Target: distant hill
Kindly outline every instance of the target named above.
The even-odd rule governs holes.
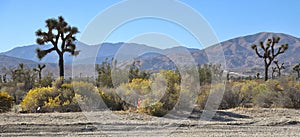
[[[234,69],[241,70],[249,68],[254,68],[258,67],[258,68],[263,66],[263,62],[262,59],[258,58],[254,51],[250,48],[253,44],[257,44],[258,45],[260,41],[266,41],[268,37],[269,38],[276,37],[280,37],[281,39],[279,44],[277,45],[279,46],[282,44],[289,44],[289,48],[285,53],[278,56],[278,58],[280,62],[284,62],[287,66],[292,66],[295,64],[300,62],[300,39],[286,34],[278,33],[271,33],[263,32],[261,33],[235,38],[221,43],[224,53],[226,59],[227,67],[230,69]]]
[[[230,41],[223,42],[222,45],[227,62],[229,68],[247,68],[251,67],[260,66],[263,64],[261,60],[262,59],[257,58],[257,56],[253,50],[251,49],[251,45],[256,44],[258,45],[260,41],[266,41],[267,38],[270,38],[274,36],[276,37],[280,37],[281,39],[279,45],[287,43],[289,44],[289,49],[283,54],[278,56],[279,61],[284,62],[287,64],[291,65],[299,62],[300,60],[300,39],[292,36],[280,33],[270,33],[262,32],[264,33],[260,33],[252,35],[229,40]],[[236,62],[243,62],[240,64],[234,62]]]
[[[284,62],[286,65],[286,71],[291,69],[295,64],[300,62],[300,39],[286,34],[278,33],[273,33],[263,32],[255,34],[252,35],[244,36],[228,40],[220,43],[220,44],[223,49],[224,54],[226,62],[226,68],[232,71],[244,72],[252,70],[262,70],[264,64],[262,59],[258,58],[254,51],[250,48],[254,44],[259,44],[260,41],[266,41],[267,38],[272,38],[273,36],[277,37],[278,35],[281,39],[279,45],[287,43],[289,44],[289,49],[285,53],[278,56],[279,62]],[[174,65],[166,56],[161,55],[156,57],[145,59],[143,61],[145,64],[145,66],[153,66],[157,69],[168,68],[165,66],[170,66],[170,67]],[[215,50],[221,46],[211,46],[206,49],[200,50],[196,50],[190,51],[193,56],[198,64],[204,64],[209,62],[206,52],[208,50]],[[176,58],[185,58],[180,54],[176,53]],[[164,60],[168,60],[170,61],[162,61]]]
[[[13,57],[25,59],[30,60],[37,62],[41,61],[37,58],[36,52],[35,54],[36,48],[38,48],[45,49],[51,47],[51,45],[40,46],[38,45],[27,45],[29,46],[25,46],[13,48],[13,49],[6,52],[0,53],[3,55],[5,55]],[[43,59],[42,62],[47,62],[51,63],[51,60],[56,59],[57,59],[55,53],[51,53]]]
[[[5,66],[9,68],[10,67],[16,67],[21,63],[26,64],[28,66],[33,66],[37,65],[37,62],[36,62],[29,60],[18,58],[8,56],[4,55],[0,55],[0,66],[1,68]]]
[[[183,47],[175,47],[163,50],[158,48],[152,47],[148,45],[132,43],[105,43],[91,46],[77,41],[77,49],[81,51],[76,61],[85,62],[88,60],[96,60],[92,63],[100,63],[107,58],[110,59],[114,57],[119,61],[124,61],[134,57],[135,58],[141,58],[142,68],[145,69],[169,69],[175,67],[175,64],[165,55],[170,55],[176,58],[185,58],[185,57],[182,51]],[[225,41],[220,43],[223,49],[226,61],[226,66],[228,70],[243,72],[254,69],[259,71],[263,66],[263,62],[255,53],[251,48],[251,45],[255,44],[259,44],[260,41],[264,41],[268,38],[275,36],[281,37],[280,44],[289,43],[289,48],[286,53],[279,56],[279,62],[284,62],[289,70],[295,64],[300,62],[300,39],[286,34],[266,32],[261,32],[253,35],[243,36]],[[52,53],[48,55],[41,61],[36,57],[35,50],[39,45],[28,45],[30,46],[18,47],[6,52],[0,54],[24,59],[28,60],[32,60],[32,63],[40,62],[56,63],[58,59],[56,53]],[[206,54],[207,49],[214,50],[219,46],[211,46],[206,49],[201,50],[197,49],[184,49],[191,53],[197,63],[202,64],[210,62],[209,61]],[[71,64],[74,58],[66,53],[65,58],[65,64]],[[17,61],[6,59],[8,64],[16,64]],[[45,48],[49,48],[51,46],[46,44]],[[144,53],[143,51],[149,51]]]
[[[153,50],[158,50],[158,49],[150,47],[146,45],[141,44],[129,43],[105,43],[97,45],[87,45],[83,43],[79,42],[77,42],[77,50],[81,51],[79,55],[82,58],[87,58],[91,57],[95,58],[93,54],[92,56],[91,53],[93,53],[97,50],[99,52],[94,54],[96,54],[99,60],[100,58],[99,63],[103,61],[105,58],[114,56],[122,46],[129,47],[130,47],[130,49],[122,48],[122,53],[130,54],[135,52],[132,51],[146,50],[145,51]],[[45,45],[41,46],[37,45],[27,45],[29,46],[17,47],[15,48],[6,52],[0,53],[3,55],[19,58],[30,60],[37,62],[46,63],[57,63],[58,59],[58,55],[54,51],[50,53],[41,60],[38,59],[36,53],[35,54],[36,48],[47,49],[51,47],[51,45]],[[69,55],[67,52],[64,56],[65,63],[67,64],[71,64],[72,62],[74,57]]]

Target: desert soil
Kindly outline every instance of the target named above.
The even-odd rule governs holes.
[[[300,136],[300,110],[288,109],[264,109],[260,108],[252,109],[244,109],[234,109],[218,111],[212,120],[199,120],[201,113],[200,111],[193,113],[188,119],[179,119],[175,117],[159,118],[133,112],[113,112],[109,111],[66,113],[39,113],[29,114],[7,113],[0,114],[0,136],[83,136],[131,136],[174,136],[178,137],[187,136],[239,136]]]

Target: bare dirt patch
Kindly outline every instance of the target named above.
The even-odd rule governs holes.
[[[238,109],[233,109],[218,111],[215,116],[211,121],[200,121],[201,111],[196,111],[188,118],[183,120],[174,118],[159,118],[133,112],[116,112],[106,111],[78,113],[44,113],[26,114],[8,113],[0,114],[0,136],[300,136],[300,111],[293,109],[264,109],[260,108],[250,109],[236,108]]]

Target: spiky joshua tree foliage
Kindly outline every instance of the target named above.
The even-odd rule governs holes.
[[[74,42],[76,39],[74,35],[78,33],[79,33],[79,31],[77,27],[69,26],[62,16],[59,16],[58,19],[51,18],[46,20],[46,27],[49,31],[42,31],[42,29],[38,29],[36,32],[37,39],[36,40],[37,44],[42,45],[48,43],[52,44],[53,47],[45,50],[42,50],[39,48],[36,49],[37,55],[39,59],[41,59],[53,51],[54,51],[58,54],[59,60],[58,65],[59,63],[59,73],[61,78],[65,77],[64,76],[64,53],[68,52],[69,53],[74,56],[78,55],[79,53],[80,52],[76,50],[76,44],[75,46]]]
[[[265,72],[265,81],[269,80],[268,79],[268,70],[271,64],[277,56],[284,53],[288,48],[288,44],[283,44],[278,47],[276,47],[276,44],[278,44],[280,40],[280,37],[272,37],[267,40],[266,44],[263,43],[265,42],[260,42],[259,46],[256,45],[253,45],[251,46],[254,51],[255,49],[255,51],[259,58],[262,58],[264,60]],[[260,51],[258,48],[259,47],[262,49]]]

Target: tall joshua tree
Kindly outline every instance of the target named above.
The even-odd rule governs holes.
[[[275,45],[279,43],[280,39],[280,37],[273,37],[269,39],[268,39],[265,45],[264,42],[260,42],[259,48],[260,46],[261,50],[259,50],[257,45],[253,45],[251,46],[254,51],[255,49],[255,51],[259,58],[262,58],[264,60],[265,72],[265,81],[269,80],[268,79],[268,70],[271,64],[276,57],[281,54],[285,52],[288,48],[288,44],[282,44],[280,47],[276,48]],[[261,52],[262,50],[262,54]]]
[[[40,81],[42,78],[41,74],[42,76],[42,70],[47,66],[44,64],[42,65],[38,64],[38,68],[36,68],[32,69],[36,72],[38,72],[38,77]]]
[[[76,51],[76,44],[75,46],[74,42],[76,39],[74,35],[78,33],[79,33],[78,28],[69,26],[62,16],[59,16],[58,19],[51,18],[46,20],[46,28],[49,30],[44,32],[40,29],[39,28],[36,32],[37,39],[36,40],[37,44],[42,45],[46,43],[51,43],[53,47],[45,50],[42,50],[39,48],[36,49],[37,55],[39,59],[41,59],[49,53],[53,52],[54,51],[58,54],[59,60],[58,65],[59,63],[59,73],[61,78],[65,77],[64,76],[64,53],[68,52],[69,53],[74,56],[78,55],[80,51]]]

